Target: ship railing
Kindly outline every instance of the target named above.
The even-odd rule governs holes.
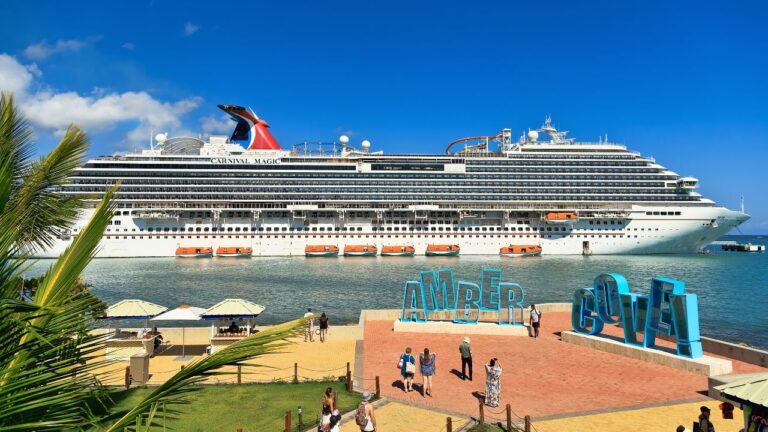
[[[360,211],[364,210],[377,211],[404,211],[408,212],[417,211],[486,211],[490,210],[505,211],[555,211],[559,210],[578,211],[598,211],[606,213],[626,212],[630,207],[616,203],[606,205],[596,204],[564,203],[519,203],[489,204],[467,203],[423,202],[402,202],[397,203],[327,203],[319,205],[315,211]],[[173,203],[138,203],[134,202],[129,206],[121,206],[121,208],[132,208],[138,211],[150,212],[154,211],[185,210],[196,211],[200,210],[255,211],[286,210],[291,203]]]

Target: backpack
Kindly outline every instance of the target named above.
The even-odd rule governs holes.
[[[367,418],[365,410],[366,406],[366,403],[362,402],[358,407],[355,414],[355,421],[357,425],[362,427],[367,425]]]

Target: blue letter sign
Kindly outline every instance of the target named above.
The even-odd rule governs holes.
[[[631,293],[626,279],[621,274],[603,274],[596,277],[592,288],[582,288],[575,290],[572,306],[572,326],[574,331],[585,334],[595,335],[601,332],[605,323],[611,324],[622,322],[625,343],[645,348],[654,347],[657,333],[675,337],[678,355],[691,358],[697,358],[703,355],[700,339],[697,300],[697,295],[684,293],[685,287],[683,282],[666,278],[653,278],[649,295]],[[642,332],[642,340],[637,336]]]
[[[452,269],[428,270],[420,272],[420,281],[407,281],[404,286],[401,321],[426,322],[430,313],[438,311],[454,311],[453,323],[472,324],[479,322],[481,311],[489,311],[497,313],[499,325],[523,325],[523,302],[525,294],[523,288],[515,283],[502,282],[502,273],[501,269],[484,268],[481,272],[481,284],[464,281],[454,282]]]

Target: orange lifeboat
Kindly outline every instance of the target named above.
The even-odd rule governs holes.
[[[212,247],[178,247],[175,253],[177,257],[188,258],[207,258],[213,256],[213,251]]]
[[[428,244],[425,254],[427,256],[457,256],[460,251],[460,246],[456,245]]]
[[[346,245],[344,248],[344,256],[376,256],[378,250],[375,245]]]
[[[548,224],[571,224],[578,221],[578,214],[574,212],[550,212],[545,215],[545,222]]]
[[[220,257],[252,257],[252,248],[248,247],[218,247],[216,250],[216,255]]]
[[[332,245],[309,245],[305,247],[305,256],[310,257],[333,257],[338,256],[339,250],[338,246]]]
[[[504,247],[500,248],[500,255],[508,257],[518,257],[535,256],[539,256],[542,251],[542,247],[538,245],[511,245]]]
[[[381,256],[414,256],[415,252],[415,247],[408,245],[394,245],[386,246],[386,245],[382,247]]]

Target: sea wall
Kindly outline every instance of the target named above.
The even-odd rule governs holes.
[[[763,367],[768,367],[768,351],[763,350],[756,348],[703,336],[701,338],[702,349],[707,353],[717,355],[751,364],[757,365]],[[661,334],[657,334],[656,338],[674,342],[675,339],[673,337]],[[616,327],[622,327],[620,322]]]

